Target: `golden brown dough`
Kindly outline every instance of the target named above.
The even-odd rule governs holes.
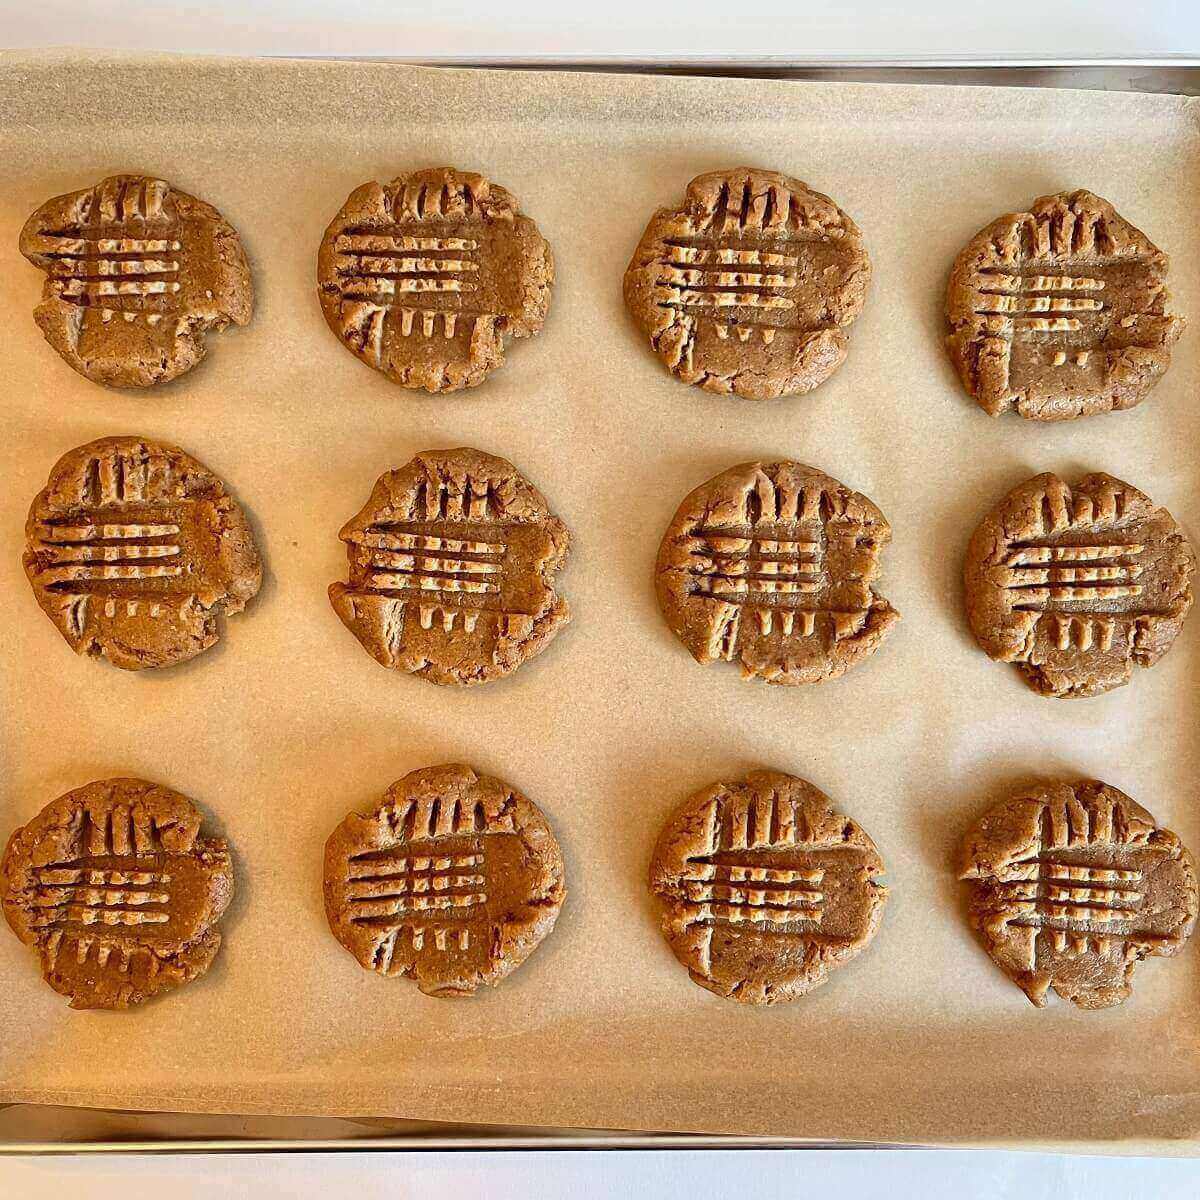
[[[848,328],[862,311],[871,275],[870,262],[857,225],[829,198],[796,179],[776,172],[740,167],[693,178],[680,207],[659,209],[651,220],[623,277],[626,306],[666,368],[679,379],[711,391],[761,399],[807,392],[831,376],[847,356]]]
[[[966,389],[990,416],[1013,410],[1032,420],[1059,420],[1132,407],[1139,403],[1169,367],[1172,346],[1184,329],[1184,319],[1169,312],[1168,259],[1147,237],[1117,214],[1110,203],[1082,189],[1038,198],[1028,211],[1003,215],[979,232],[956,258],[947,290],[948,350]]]
[[[1173,832],[1159,827],[1153,816],[1118,789],[1092,779],[1037,786],[992,806],[967,832],[961,852],[960,877],[971,885],[970,920],[991,959],[1041,1008],[1050,989],[1084,1009],[1118,1005],[1130,995],[1135,964],[1149,955],[1173,955],[1184,947],[1197,916],[1197,882],[1193,858]]]
[[[402,174],[387,184],[367,182],[353,192],[325,232],[318,256],[318,292],[328,326],[357,357],[403,387],[441,393],[477,385],[503,363],[507,339],[531,337],[542,329],[548,311],[555,268],[549,246],[532,220],[521,213],[512,194],[481,176],[445,167]]]
[[[119,174],[92,187],[50,199],[28,219],[20,236],[20,252],[48,276],[34,317],[46,338],[73,369],[95,382],[116,387],[146,387],[171,380],[194,367],[206,354],[206,334],[250,322],[254,291],[245,255],[237,233],[214,207],[153,177]]]
[[[669,818],[660,835],[650,867],[650,888],[663,904],[662,930],[672,950],[695,982],[713,992],[748,1004],[768,1004],[797,999],[824,983],[830,972],[860,953],[877,933],[888,891],[878,878],[885,868],[873,842],[854,821],[835,811],[829,798],[805,781],[776,771],[756,771],[742,781],[716,783],[688,799]]]
[[[387,977],[412,977],[423,993],[444,998],[470,995],[482,984],[495,985],[520,965],[553,928],[565,898],[564,867],[558,844],[542,812],[520,793],[459,763],[413,771],[390,787],[381,805],[368,815],[349,814],[326,843],[324,877],[325,910],[332,932],[363,967]]]

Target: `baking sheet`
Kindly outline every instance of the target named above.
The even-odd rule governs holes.
[[[114,773],[145,774],[194,796],[235,846],[239,887],[219,961],[203,982],[132,1014],[74,1013],[40,981],[30,952],[0,936],[0,1100],[202,1112],[299,1113],[919,1142],[1200,1143],[1200,1025],[1197,952],[1141,966],[1132,1000],[1115,1011],[1033,1010],[971,939],[950,865],[959,833],[990,797],[1040,774],[1096,775],[1129,792],[1200,851],[1195,742],[1198,622],[1190,623],[1165,661],[1107,698],[1047,702],[975,650],[962,614],[958,567],[971,528],[994,499],[1036,470],[1107,470],[1145,489],[1198,533],[1196,328],[1181,341],[1170,373],[1138,411],[1055,426],[988,420],[960,391],[940,346],[943,279],[958,248],[988,219],[1048,191],[1084,186],[1101,193],[1172,255],[1177,310],[1200,313],[1195,197],[1198,109],[1181,98],[1079,92],[460,71],[375,64],[5,55],[0,65],[2,391],[0,833],[69,788]],[[664,373],[621,308],[620,276],[649,215],[701,171],[743,162],[785,170],[832,194],[862,227],[876,272],[846,365],[814,395],[756,405],[683,387]],[[461,443],[508,456],[541,488],[577,537],[561,586],[576,618],[545,655],[502,682],[457,693],[380,670],[340,625],[324,594],[346,563],[336,532],[382,472],[422,449]],[[328,934],[320,903],[321,845],[335,823],[414,767],[456,759],[511,781],[544,808],[565,850],[570,895],[554,935],[498,991],[453,1004],[363,972]],[[19,566],[24,511],[58,454],[92,437],[127,431],[177,442],[221,474],[254,519],[268,567],[267,585],[215,649],[184,667],[132,676],[76,659],[38,610]],[[768,454],[806,460],[872,497],[894,526],[881,588],[905,618],[877,656],[841,681],[810,689],[773,689],[695,665],[658,617],[650,575],[660,535],[685,492],[729,464]],[[770,765],[812,779],[871,832],[887,861],[893,896],[875,945],[807,1000],[751,1011],[695,988],[662,941],[643,876],[663,816],[702,784]],[[404,392],[353,360],[325,328],[313,287],[315,251],[326,222],[358,182],[448,161],[509,186],[554,246],[559,276],[547,329],[479,390],[438,399]],[[253,326],[212,338],[209,361],[176,384],[145,394],[107,392],[75,376],[43,342],[30,317],[43,279],[15,250],[20,223],[43,199],[119,171],[152,171],[217,205],[244,237],[259,295]]]

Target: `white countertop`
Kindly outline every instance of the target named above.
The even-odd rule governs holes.
[[[762,0],[740,5],[721,0],[647,4],[642,0],[607,0],[602,4],[565,3],[560,0],[510,0],[502,5],[453,0],[434,5],[389,0],[181,0],[157,3],[133,0],[114,5],[81,4],[78,0],[0,0],[0,46],[29,48],[57,45],[238,54],[479,58],[494,57],[713,56],[852,57],[940,56],[1129,57],[1200,53],[1200,6],[1193,0],[1055,0],[1007,0],[1001,5],[965,0],[802,0]]]
[[[488,1200],[595,1200],[602,1197],[735,1197],[757,1200],[796,1200],[796,1196],[858,1197],[884,1193],[890,1198],[920,1197],[929,1200],[960,1196],[976,1200],[1019,1196],[1023,1200],[1125,1200],[1136,1195],[1159,1200],[1193,1200],[1200,1192],[1200,1162],[1180,1159],[1122,1159],[960,1151],[813,1151],[571,1152],[431,1153],[83,1158],[0,1160],[0,1195],[9,1200],[56,1200],[65,1195],[85,1196],[88,1200],[120,1200],[155,1195],[167,1200],[260,1200],[265,1196],[329,1200],[389,1200],[484,1197]]]

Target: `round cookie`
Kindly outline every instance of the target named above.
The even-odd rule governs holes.
[[[339,617],[380,664],[443,684],[477,684],[503,677],[543,650],[569,619],[569,605],[555,593],[555,577],[567,555],[571,537],[562,522],[550,512],[546,500],[508,461],[470,448],[420,453],[405,466],[380,477],[365,507],[339,531],[349,558],[349,581],[333,583],[328,597]]]
[[[855,822],[835,811],[829,798],[806,781],[775,771],[757,771],[742,782],[719,782],[690,797],[670,816],[659,837],[649,872],[650,888],[663,904],[662,928],[669,945],[694,982],[718,994],[749,1004],[770,1004],[799,998],[824,983],[830,972],[864,950],[878,929],[889,890],[876,878],[885,870],[874,843]]]
[[[220,616],[241,611],[260,588],[262,567],[252,534],[243,512],[212,472],[178,448],[135,437],[112,437],[95,440],[64,455],[53,468],[46,486],[33,501],[26,526],[25,570],[40,606],[77,653],[102,656],[124,670],[166,666],[192,658],[218,641]]]
[[[333,831],[324,848],[324,898],[327,917],[334,936],[364,967],[388,977],[413,977],[422,993],[440,997],[470,996],[481,984],[496,985],[524,961],[553,928],[566,895],[560,848],[543,814],[533,803],[500,781],[477,774],[466,765],[453,764],[416,770],[390,786],[380,807],[366,815],[352,813]]]
[[[0,864],[0,899],[6,919],[20,940],[38,952],[44,977],[55,991],[69,997],[71,1008],[125,1009],[197,979],[209,969],[222,941],[216,926],[232,898],[234,883],[229,847],[223,839],[200,836],[201,814],[189,799],[171,789],[136,779],[120,778],[90,783],[55,800],[11,836]]]
[[[900,615],[870,587],[879,574],[879,553],[891,537],[889,523],[871,501],[811,467],[783,460],[747,463],[730,468],[693,491],[679,507],[661,543],[656,566],[656,586],[660,606],[669,626],[699,663],[740,660],[744,677],[793,686],[834,678],[874,652]]]
[[[862,310],[872,271],[858,226],[828,197],[784,174],[744,167],[701,175],[690,182],[682,206],[657,210],[650,222],[623,277],[625,304],[667,369],[681,380],[714,392],[764,399],[810,391],[832,375],[847,355],[848,329]]]
[[[1003,215],[979,232],[956,258],[947,290],[948,350],[968,393],[992,416],[1014,409],[1030,420],[1059,420],[1132,407],[1140,402],[1170,365],[1171,348],[1185,327],[1183,319],[1169,313],[1166,281],[1169,259],[1103,199],[1083,190],[1041,197],[1025,212]]]
[[[971,884],[969,919],[992,960],[1041,1008],[1049,990],[1087,1010],[1120,1004],[1131,993],[1133,969],[1145,956],[1177,954],[1190,935],[1197,915],[1198,895],[1194,861],[1175,834],[1158,826],[1153,816],[1118,789],[1094,780],[1039,786],[994,805],[973,825],[962,844],[960,877]]]
[[[318,294],[329,327],[358,358],[404,387],[438,393],[476,386],[503,363],[506,339],[530,337],[542,329],[548,310],[555,269],[549,245],[506,190],[481,176],[444,167],[403,174],[386,185],[371,181],[354,190],[326,231],[318,255]]]
[[[968,545],[964,574],[968,621],[981,648],[993,659],[1017,664],[1027,683],[1041,694],[1065,698],[1095,696],[1129,682],[1134,665],[1151,666],[1170,648],[1192,603],[1191,578],[1196,565],[1193,551],[1173,516],[1132,486],[1103,473],[1087,475],[1073,486],[1046,472],[1014,488],[981,522]]]
[[[92,187],[47,200],[26,222],[18,244],[23,255],[47,275],[35,318],[46,338],[71,367],[94,382],[117,387],[144,387],[168,381],[190,370],[205,356],[207,333],[249,323],[254,299],[250,273],[238,233],[212,206],[153,177],[118,174]]]

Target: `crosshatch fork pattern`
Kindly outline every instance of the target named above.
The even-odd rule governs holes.
[[[1083,1008],[1109,1007],[1128,998],[1136,962],[1149,955],[1172,955],[1182,948],[1190,934],[1197,913],[1197,882],[1193,859],[1175,834],[1158,826],[1150,814],[1121,792],[1097,781],[1046,784],[994,805],[970,828],[964,841],[962,877],[972,885],[970,918],[989,955],[1018,984],[1034,1004],[1043,1006],[1050,989]]]
[[[533,805],[498,781],[480,777],[459,763],[416,771],[393,785],[383,805],[367,816],[351,813],[328,838],[325,855],[325,905],[332,932],[362,967],[388,977],[411,976],[427,994],[457,996],[471,993],[482,983],[496,983],[515,968],[553,926],[563,894],[561,857],[545,819]]]
[[[421,236],[421,223],[388,226],[349,226],[336,237],[334,245],[339,264],[337,271],[342,300],[371,306],[372,310],[363,345],[371,348],[375,367],[383,365],[385,321],[402,337],[454,338],[457,332],[471,332],[477,322],[494,323],[495,315],[470,308],[471,295],[479,290],[478,278],[481,269],[486,269],[479,256],[480,240],[461,234],[470,232],[470,227],[454,225],[456,236]]]
[[[627,306],[667,369],[685,382],[716,392],[765,399],[811,391],[836,370],[848,351],[848,329],[862,309],[870,276],[870,261],[856,225],[829,197],[814,191],[800,180],[768,170],[739,167],[696,176],[678,207],[658,210],[650,220],[625,273],[623,289]]]
[[[84,962],[94,943],[104,966],[112,944],[84,936],[90,926],[109,928],[115,933],[169,922],[172,874],[164,863],[162,848],[153,818],[148,813],[128,807],[108,812],[98,821],[87,808],[82,809],[78,819],[77,843],[83,853],[76,857],[48,862],[34,870],[35,888],[29,903],[34,911],[29,925],[47,938],[47,950],[52,967],[65,934]]]
[[[695,578],[689,595],[722,601],[737,611],[726,618],[726,628],[720,639],[725,659],[735,657],[736,639],[729,627],[741,618],[743,606],[758,618],[763,634],[770,633],[778,617],[778,630],[785,635],[811,636],[818,613],[832,611],[820,606],[820,595],[831,583],[826,566],[831,520],[842,519],[833,532],[834,539],[854,546],[871,541],[865,525],[852,520],[847,523],[845,498],[816,478],[785,499],[785,491],[765,478],[759,487],[745,493],[745,526],[700,524],[689,534],[689,552],[696,560],[689,573]],[[863,614],[859,611],[832,613],[849,624]]]
[[[1096,695],[1126,683],[1135,666],[1150,667],[1169,649],[1192,602],[1190,582],[1195,566],[1195,556],[1176,519],[1135,487],[1099,472],[1071,484],[1046,473],[1017,486],[988,513],[973,535],[964,560],[967,612],[979,645],[993,658],[1018,664],[1032,687],[1053,695]]]
[[[403,386],[442,393],[476,385],[503,363],[507,341],[538,333],[547,315],[554,263],[548,245],[506,190],[478,175],[445,167],[413,171],[386,183],[365,183],[353,192],[326,231],[318,256],[318,286],[323,311],[330,327],[358,358]]]
[[[836,812],[828,798],[806,782],[774,771],[756,771],[744,781],[715,784],[687,800],[666,820],[650,863],[650,887],[663,904],[662,929],[672,950],[700,986],[744,1003],[769,1004],[796,999],[823,983],[832,969],[860,952],[874,936],[888,891],[878,879],[884,867],[872,841],[854,821]]]
[[[487,859],[489,838],[512,830],[511,822],[490,820],[480,797],[466,803],[434,797],[422,803],[382,810],[385,821],[394,831],[395,844],[358,851],[347,856],[338,890],[346,906],[348,923],[371,935],[369,966],[380,974],[391,975],[401,965],[394,959],[402,938],[412,952],[469,951],[472,946],[472,932],[479,936],[479,922],[488,923]]]
[[[1084,190],[1039,197],[1028,211],[1000,217],[978,233],[960,254],[951,273],[946,310],[951,331],[947,346],[968,392],[993,416],[1014,408],[1027,419],[1064,420],[1136,406],[1168,368],[1172,347],[1184,325],[1169,309],[1166,257],[1106,201]]]
[[[457,628],[473,634],[481,618],[493,625],[499,635],[510,636],[532,625],[532,617],[518,611],[506,611],[503,605],[504,580],[534,569],[522,556],[511,557],[505,524],[492,483],[481,484],[477,492],[469,479],[461,492],[442,485],[420,487],[411,506],[412,521],[389,519],[370,523],[363,529],[344,534],[344,539],[353,549],[354,592],[396,599],[411,607],[421,629],[439,628],[449,634]]]
[[[445,684],[475,684],[507,674],[547,644],[569,615],[568,605],[554,591],[554,576],[565,559],[571,536],[549,509],[545,498],[506,460],[463,447],[420,454],[405,466],[381,476],[363,508],[338,533],[347,548],[348,580],[331,585],[328,596],[337,614],[377,662]]]
[[[851,663],[871,652],[897,614],[871,587],[879,572],[879,554],[891,535],[886,519],[870,501],[813,468],[786,462],[739,464],[704,484],[684,500],[661,542],[656,568],[658,598],[669,623],[698,661],[740,661],[745,674],[783,682],[813,682],[842,673]]]
[[[240,611],[261,585],[261,562],[245,515],[217,477],[177,447],[129,436],[98,439],[69,452],[55,464],[42,491],[33,499],[26,525],[25,570],[39,604],[76,652],[103,656],[127,670],[159,667],[197,655],[220,637],[220,617]]]
[[[227,843],[200,835],[201,815],[185,796],[135,778],[95,781],[56,799],[13,834],[0,865],[0,898],[8,922],[21,940],[37,951],[45,979],[56,992],[68,996],[73,1008],[124,1009],[189,982],[208,970],[222,942],[217,926],[233,892],[233,868]]]
[[[117,178],[92,191],[83,222],[64,228],[38,230],[39,235],[55,247],[43,255],[50,260],[50,275],[58,298],[96,315],[103,325],[119,318],[127,322],[142,321],[149,325],[177,322],[179,315],[174,299],[181,289],[180,273],[183,250],[178,222],[165,214],[163,205],[171,189],[162,180]],[[143,231],[143,236],[130,236],[133,228]]]
[[[251,321],[254,283],[237,232],[212,205],[150,176],[118,175],[44,201],[23,223],[18,244],[22,255],[46,277],[33,316],[44,337],[72,368],[97,384],[122,388],[146,388],[165,383],[194,368],[206,355],[208,334]]]

